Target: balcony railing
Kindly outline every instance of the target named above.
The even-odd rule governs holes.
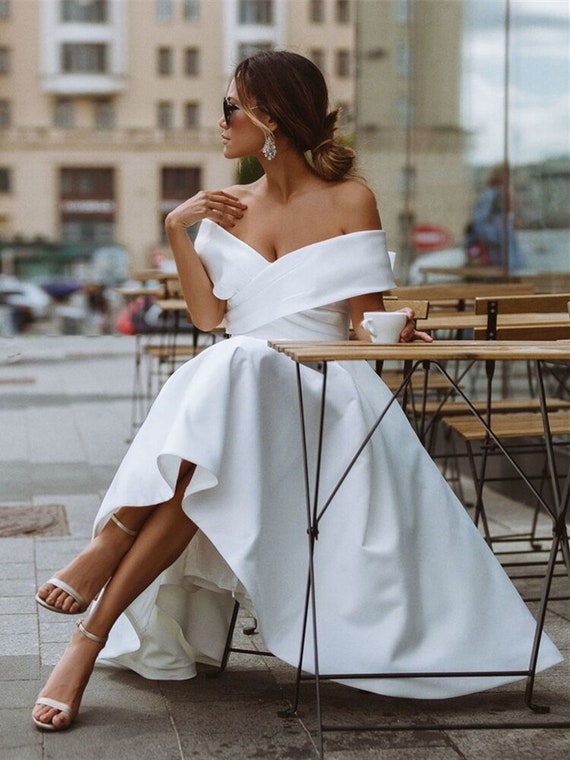
[[[52,127],[31,126],[29,127],[16,127],[0,130],[0,145],[5,149],[16,150],[22,148],[36,147],[40,148],[63,146],[67,149],[101,145],[113,145],[127,149],[135,149],[148,146],[183,147],[189,150],[221,147],[219,129],[212,128],[163,130],[151,127],[130,127],[110,129],[80,128],[65,129]]]

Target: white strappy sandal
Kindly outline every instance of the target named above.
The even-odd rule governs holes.
[[[85,600],[81,594],[70,585],[64,581],[55,577],[51,577],[46,583],[50,584],[60,589],[73,598],[74,601],[79,605],[79,609],[74,612],[67,611],[50,604],[40,597],[38,592],[35,597],[36,603],[48,610],[61,614],[72,615],[83,614],[88,608],[90,603]],[[138,535],[138,531],[134,531],[123,524],[114,512],[109,519],[129,536],[134,538]]]
[[[54,726],[53,723],[47,723],[40,721],[32,716],[32,720],[38,729],[46,731],[60,731],[68,729],[72,725],[78,711],[72,709],[70,706],[62,702],[46,697],[39,696],[36,700],[35,704],[43,705],[52,708],[69,715],[70,719],[69,723],[65,726],[59,727]],[[97,636],[89,632],[81,621],[77,623],[77,627],[81,634],[87,638],[103,646],[106,644],[108,637],[103,637]]]

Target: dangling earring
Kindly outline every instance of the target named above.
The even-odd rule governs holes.
[[[277,153],[276,146],[273,134],[270,132],[266,137],[262,152],[265,158],[269,161],[273,160],[276,156]]]

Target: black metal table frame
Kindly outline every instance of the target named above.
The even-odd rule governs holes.
[[[545,501],[494,433],[489,423],[479,412],[440,361],[422,359],[409,365],[400,384],[356,451],[323,504],[319,507],[319,492],[323,453],[328,360],[306,362],[322,374],[320,413],[314,480],[314,491],[311,493],[301,360],[292,359],[296,362],[296,372],[301,429],[308,542],[308,569],[300,647],[293,705],[284,715],[296,715],[299,703],[301,681],[311,680],[315,682],[317,730],[317,746],[320,758],[324,757],[323,733],[345,731],[467,730],[516,728],[570,728],[570,721],[526,721],[519,723],[473,723],[342,725],[326,725],[323,721],[320,685],[322,681],[333,680],[415,678],[455,678],[515,676],[526,677],[525,702],[528,708],[535,713],[544,714],[550,711],[549,707],[532,703],[533,691],[540,643],[557,555],[561,548],[570,575],[570,555],[566,522],[570,492],[570,472],[561,490],[556,474],[540,361],[536,361],[538,372],[540,402],[544,425],[548,464],[553,474],[553,491],[556,501],[552,506]],[[528,670],[514,671],[418,672],[394,673],[321,673],[319,666],[314,556],[320,521],[330,506],[337,492],[393,404],[407,386],[412,375],[421,366],[426,370],[433,364],[462,398],[471,412],[477,417],[489,436],[550,515],[553,522],[553,539],[547,565]],[[303,666],[309,611],[311,615],[314,667],[314,674],[305,674]]]

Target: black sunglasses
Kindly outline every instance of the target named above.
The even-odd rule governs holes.
[[[225,96],[223,99],[223,109],[224,119],[225,123],[229,126],[230,125],[232,113],[235,111],[240,110],[238,106],[234,104],[230,103]]]

